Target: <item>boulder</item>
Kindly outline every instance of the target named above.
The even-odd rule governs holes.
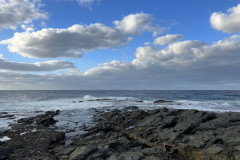
[[[37,125],[38,124],[42,124],[44,126],[48,126],[52,125],[56,123],[56,120],[53,119],[53,116],[49,115],[45,115],[41,116],[38,116],[36,120]]]

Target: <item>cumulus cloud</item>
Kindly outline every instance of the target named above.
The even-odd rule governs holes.
[[[172,43],[178,40],[179,39],[183,39],[184,37],[184,35],[178,34],[170,34],[163,36],[159,37],[154,40],[154,45],[164,45],[170,43]]]
[[[151,43],[147,43],[142,47],[137,47],[135,55],[135,59],[129,62],[114,61],[101,64],[97,67],[91,68],[84,72],[77,70],[71,62],[59,61],[54,61],[40,62],[31,64],[27,63],[11,62],[6,61],[0,57],[0,84],[4,84],[4,88],[0,89],[40,89],[39,86],[43,89],[185,89],[186,85],[194,87],[186,89],[225,89],[223,84],[231,84],[232,88],[227,87],[227,89],[240,89],[240,76],[239,72],[240,64],[240,35],[234,35],[210,44],[197,40],[180,40],[185,37],[180,34],[175,34],[158,37]],[[81,57],[84,52],[100,49],[109,48],[125,45],[131,41],[131,36],[137,35],[145,31],[156,31],[152,24],[152,16],[142,13],[133,15],[129,15],[118,21],[114,21],[114,27],[109,27],[99,23],[88,25],[74,25],[65,29],[59,29],[49,28],[38,31],[31,31],[20,33],[15,33],[14,37],[7,40],[1,41],[1,44],[7,44],[10,51],[15,52],[27,57],[44,58],[73,57]],[[13,71],[51,71],[60,69],[68,69],[72,72],[56,74],[27,74],[12,72]],[[222,20],[223,15],[232,17],[237,14],[238,6],[229,10],[227,14],[217,12],[212,15],[211,18],[219,14]],[[238,30],[227,26],[226,24],[222,24],[219,30],[231,33]],[[232,18],[231,23],[236,19]],[[208,88],[214,86],[217,88]]]
[[[139,47],[136,52],[136,58],[132,63],[140,67],[145,67],[149,65],[150,64],[159,64],[167,66],[169,66],[173,64],[185,64],[185,65],[192,61],[196,56],[193,52],[195,50],[206,44],[200,41],[192,41],[186,40],[188,41],[177,42],[170,44],[166,48],[162,49],[158,49],[157,47],[153,46]]]
[[[68,28],[64,29],[56,29],[52,28],[44,29],[34,32],[29,32],[15,33],[13,37],[7,40],[0,41],[1,44],[7,44],[9,51],[18,53],[25,57],[46,58],[71,57],[81,57],[82,53],[94,50],[100,49],[111,48],[119,46],[125,45],[131,40],[131,36],[138,34],[145,31],[150,31],[151,27],[152,16],[147,14],[139,13],[141,14],[130,15],[123,18],[123,20],[114,22],[116,26],[114,27],[109,27],[99,23],[97,23],[85,26],[83,25],[74,25]]]
[[[151,15],[143,13],[138,13],[140,14],[131,14],[125,17],[120,21],[114,21],[114,25],[115,24],[117,29],[118,29],[122,32],[126,34],[128,34],[132,35],[141,33],[146,30],[151,31],[154,29],[151,24],[153,19],[153,17]]]
[[[2,58],[1,57],[3,56],[0,56],[0,69],[15,71],[32,71],[36,72],[43,71],[53,71],[63,69],[75,68],[73,63],[64,61],[56,60],[41,62],[31,63],[27,63],[13,62],[7,61]]]
[[[212,26],[214,29],[228,33],[233,33],[239,31],[240,31],[240,4],[235,7],[231,8],[227,11],[227,13],[218,12],[214,12],[211,16],[210,18],[210,22]]]
[[[46,12],[40,10],[40,0],[1,0],[0,3],[0,30],[4,28],[9,28],[14,29],[19,25],[24,23],[26,24],[30,23],[34,20],[41,19],[45,19],[48,17]]]
[[[105,63],[97,67],[90,69],[82,74],[86,77],[98,77],[101,79],[102,77],[113,80],[117,82],[123,80],[136,81],[135,83],[130,81],[134,87],[139,81],[149,86],[161,86],[167,85],[168,87],[172,85],[186,83],[195,84],[217,83],[217,81],[233,82],[240,79],[238,68],[240,67],[240,35],[235,35],[228,38],[209,44],[199,41],[189,41],[191,40],[180,41],[170,44],[165,49],[160,49],[155,46],[149,46],[139,47],[136,52],[136,58],[131,62],[127,62],[113,61],[109,63]]]
[[[166,67],[176,68],[179,69],[187,67],[196,68],[204,68],[208,70],[207,66],[216,67],[216,66],[223,67],[234,65],[237,66],[240,62],[240,35],[235,35],[228,38],[215,42],[211,44],[207,44],[201,41],[196,41],[191,40],[179,41],[172,43],[163,49],[160,49],[155,46],[151,46],[139,47],[136,52],[136,58],[132,62],[133,65],[141,67],[147,67],[154,64],[159,65]]]
[[[116,30],[112,28],[106,26],[102,24],[96,23],[98,24],[92,24],[88,26],[77,25],[73,25],[73,26],[66,29],[52,29],[54,28],[45,29],[35,32],[31,32],[15,33],[13,38],[6,40],[2,41],[1,44],[8,44],[9,51],[18,53],[25,57],[46,58],[71,57],[81,57],[83,52],[92,51],[92,50],[108,48],[124,45],[130,41],[129,37],[122,34]]]
[[[149,45],[137,48],[135,60],[128,62],[114,61],[101,64],[97,67],[92,68],[84,72],[63,73],[59,74],[44,74],[40,75],[28,74],[24,74],[12,72],[0,71],[0,83],[4,85],[5,89],[10,89],[13,87],[20,89],[40,89],[38,86],[42,87],[41,89],[185,89],[187,84],[188,89],[240,89],[240,76],[239,72],[240,62],[240,35],[234,35],[227,38],[209,44],[196,40],[187,40],[177,41],[170,43],[164,48],[159,48],[155,45]],[[228,84],[226,88],[224,88],[224,84]],[[17,68],[24,68],[21,66],[17,66]],[[5,68],[8,65],[2,64]],[[28,68],[34,68],[32,66]]]

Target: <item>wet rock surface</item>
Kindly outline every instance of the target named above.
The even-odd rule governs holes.
[[[240,159],[240,113],[220,113],[222,114],[193,110],[170,109],[164,108],[148,111],[139,110],[136,106],[131,106],[122,110],[102,111],[97,112],[93,120],[97,123],[95,127],[88,129],[86,133],[74,137],[71,144],[64,144],[64,133],[56,132],[54,127],[48,127],[53,124],[52,119],[56,112],[50,112],[40,116],[19,120],[19,124],[13,125],[11,131],[4,133],[0,135],[6,135],[12,139],[8,141],[0,143],[0,159],[50,159],[73,160],[166,160],[179,160],[183,159],[192,160],[236,160]]]
[[[236,160],[240,159],[240,149],[239,145],[240,139],[240,113],[220,113],[222,114],[193,110],[172,110],[165,108],[149,111],[140,110],[136,107],[129,107],[124,110],[116,110],[109,112],[101,113],[101,115],[95,117],[98,124],[86,134],[82,135],[82,139],[75,141],[72,145],[81,147],[80,151],[76,149],[75,154],[77,151],[79,157],[83,156],[83,159],[98,159],[119,160],[130,159],[134,160],[147,159],[183,159],[196,160],[194,159],[205,160],[219,159],[228,160]],[[84,148],[88,150],[83,152]]]
[[[152,103],[156,103],[154,104],[158,103],[169,103],[174,101],[161,100],[163,99],[160,100],[157,100]]]
[[[6,131],[3,133],[1,133],[1,137],[6,136],[11,139],[7,141],[0,145],[0,160],[11,159],[45,159],[53,160],[56,159],[55,155],[51,153],[51,149],[60,144],[64,143],[65,134],[61,132],[56,132],[53,128],[45,127],[55,123],[52,122],[53,118],[59,112],[46,112],[45,114],[34,117],[28,118],[19,119],[17,124],[13,124],[11,127],[11,130]]]

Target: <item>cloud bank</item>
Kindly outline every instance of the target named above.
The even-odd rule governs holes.
[[[74,64],[73,63],[64,61],[56,60],[42,62],[30,63],[10,62],[5,60],[1,58],[1,54],[0,57],[0,69],[6,70],[17,71],[29,71],[33,72],[48,71],[53,71],[63,69],[71,69],[75,68]]]
[[[211,16],[210,18],[210,22],[212,26],[214,29],[228,33],[233,33],[239,31],[240,31],[240,4],[235,7],[230,8],[227,12],[227,13],[218,12],[214,12]]]
[[[150,31],[153,27],[151,26],[152,16],[144,13],[137,14],[132,14],[125,17],[120,21],[114,21],[115,27],[109,27],[104,25],[100,23],[97,23],[85,26],[83,25],[74,25],[68,28],[64,29],[59,29],[49,28],[34,32],[29,32],[15,33],[13,37],[7,40],[1,41],[0,43],[8,45],[9,51],[14,52],[26,57],[43,58],[48,58],[71,57],[78,58],[82,56],[82,53],[100,49],[112,48],[125,45],[131,41],[131,36],[141,33],[145,31]]]
[[[152,46],[145,46],[137,48],[136,53],[135,52],[136,58],[130,62],[112,61],[112,62],[100,64],[99,66],[77,74],[65,74],[57,75],[53,74],[37,75],[23,74],[8,72],[1,72],[0,77],[0,82],[3,83],[10,88],[10,84],[21,83],[20,87],[28,82],[28,87],[33,87],[35,90],[34,84],[40,84],[49,89],[77,89],[185,89],[186,85],[188,85],[188,89],[239,89],[240,79],[239,71],[240,65],[240,35],[234,35],[216,42],[209,44],[196,40],[190,40],[176,41],[167,45],[165,48],[161,49],[154,45]],[[12,78],[10,83],[5,80],[9,78]],[[20,81],[18,77],[21,77]]]
[[[9,62],[0,58],[0,84],[3,84],[0,89],[17,89],[17,87],[28,89],[186,89],[186,85],[190,89],[240,89],[240,76],[239,72],[240,64],[240,35],[236,34],[213,43],[209,44],[199,40],[184,40],[184,35],[178,34],[170,34],[153,39],[153,45],[150,43],[136,49],[135,58],[131,61],[127,62],[123,62],[115,60],[111,62],[101,64],[84,72],[76,71],[72,62],[60,61],[49,61],[30,64],[29,63]],[[15,52],[23,56],[38,58],[48,58],[71,57],[77,58],[81,57],[83,53],[95,50],[118,47],[129,43],[134,35],[138,35],[146,31],[154,33],[157,29],[152,24],[153,16],[146,14],[141,13],[129,15],[118,21],[113,22],[114,26],[110,27],[99,23],[88,25],[74,25],[66,29],[47,28],[37,31],[31,31],[19,33],[15,33],[14,37],[0,42],[2,44],[6,44],[11,52]],[[213,13],[210,18],[211,25],[216,29],[224,32],[231,33],[239,31],[239,5],[228,10],[227,14],[218,12]],[[73,70],[76,72],[61,72],[61,74],[31,74],[17,73],[12,71],[55,71],[53,70],[66,69]]]
[[[7,28],[15,29],[18,25],[25,23],[26,24],[30,23],[34,20],[41,19],[45,19],[48,17],[46,12],[42,11],[40,8],[40,2],[42,1],[32,0],[1,0],[0,3],[0,30]]]
[[[207,87],[217,83],[221,86],[221,82],[227,82],[235,83],[240,77],[238,68],[240,67],[240,35],[235,35],[228,38],[209,44],[197,40],[193,41],[188,40],[182,41],[177,41],[169,45],[163,49],[160,49],[155,46],[151,46],[139,47],[135,53],[136,57],[133,61],[129,62],[112,61],[112,62],[103,64],[98,67],[90,69],[84,73],[84,77],[96,77],[105,79],[106,82],[108,79],[110,84],[113,80],[116,84],[121,83],[122,80],[126,81],[128,80],[133,86],[138,85],[141,89],[141,82],[144,89],[148,89],[154,86],[159,86],[158,89],[164,89],[164,85],[169,87],[174,86],[172,89],[178,85],[191,85],[196,84],[194,89],[203,84],[211,84]],[[131,88],[131,84],[127,86]],[[148,86],[145,88],[143,86]]]

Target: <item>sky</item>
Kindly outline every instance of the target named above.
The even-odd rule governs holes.
[[[0,0],[0,90],[102,90],[127,89],[152,90],[240,90],[240,0],[234,0],[156,0],[36,0]]]

